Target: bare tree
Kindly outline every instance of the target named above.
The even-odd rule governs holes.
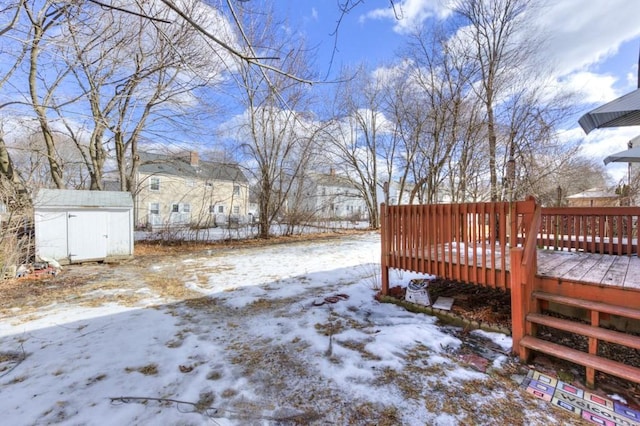
[[[21,205],[28,205],[28,197],[26,197],[26,189],[23,181],[20,177],[15,168],[4,137],[4,126],[0,125],[0,176],[11,194],[16,194],[14,201]],[[25,47],[18,50],[17,57],[13,57],[12,48],[5,48],[3,45],[0,49],[0,57],[5,64],[14,64],[4,74],[0,76],[0,88],[2,88],[16,70],[27,51]],[[23,0],[19,0],[11,4],[7,4],[0,12],[4,16],[9,17],[6,22],[3,22],[0,28],[0,39],[13,30],[19,18],[23,5]],[[0,105],[0,109],[5,108],[8,104],[4,103]]]
[[[489,2],[481,0],[457,0],[454,4],[454,10],[464,20],[462,24],[467,26],[463,27],[461,36],[470,46],[470,53],[478,63],[478,82],[473,85],[486,110],[486,134],[488,141],[490,195],[491,201],[498,201],[501,197],[498,181],[498,131],[499,116],[498,108],[502,96],[511,90],[510,79],[515,75],[526,72],[524,68],[528,57],[532,55],[532,51],[537,45],[533,38],[524,37],[525,32],[531,28],[524,19],[525,13],[530,6],[530,0],[497,0]]]
[[[247,41],[250,56],[281,57],[279,67],[283,72],[273,72],[263,67],[256,67],[250,62],[238,62],[237,73],[239,85],[243,90],[241,102],[244,106],[244,113],[238,117],[233,127],[234,139],[239,143],[244,161],[252,165],[249,169],[259,188],[258,194],[260,238],[269,238],[271,225],[286,214],[287,204],[298,177],[302,174],[307,163],[305,159],[311,155],[315,131],[310,120],[303,111],[307,110],[309,100],[307,90],[289,77],[294,73],[299,76],[307,75],[309,62],[302,42],[297,49],[286,50],[292,43],[278,31],[279,23],[273,21],[273,12],[252,21],[248,15],[237,17],[239,23],[244,18],[242,37]],[[252,46],[265,46],[262,56],[254,51]]]
[[[45,48],[48,42],[55,43],[56,32],[60,29],[67,13],[72,9],[77,7],[70,3],[62,5],[55,1],[49,0],[40,4],[36,2],[24,2],[24,9],[29,25],[29,34],[26,43],[28,47],[28,83],[31,105],[38,121],[45,144],[50,174],[54,185],[58,188],[64,188],[63,171],[55,145],[54,135],[55,131],[48,116],[48,110],[53,103],[57,88],[61,86],[70,72],[70,68],[65,66],[58,67],[59,62],[52,56],[45,57],[47,52]],[[43,62],[46,58],[47,62]]]
[[[402,63],[406,64],[403,73],[396,78],[396,84],[399,88],[391,99],[392,111],[398,133],[402,141],[403,153],[399,158],[407,162],[398,169],[403,171],[400,178],[401,189],[407,184],[407,179],[413,179],[410,202],[417,198],[422,202],[432,203],[447,197],[452,200],[462,200],[466,198],[467,182],[472,176],[471,164],[477,150],[477,140],[479,117],[478,108],[474,98],[470,96],[474,64],[462,55],[457,55],[457,50],[450,45],[455,42],[443,27],[415,31],[402,54]]]
[[[385,94],[383,90],[385,83],[384,79],[369,75],[363,65],[355,73],[345,70],[343,75],[352,77],[345,77],[342,83],[335,86],[335,99],[332,103],[337,109],[331,113],[335,118],[331,119],[324,134],[330,161],[334,162],[342,175],[350,180],[366,203],[370,227],[375,229],[379,228],[378,193],[382,186],[392,176],[396,142],[393,132],[393,123],[388,120],[384,113]],[[380,172],[380,165],[386,165],[386,175]]]

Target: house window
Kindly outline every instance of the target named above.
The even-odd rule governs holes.
[[[158,177],[151,177],[150,180],[150,190],[153,191],[159,191],[160,189],[160,178]]]
[[[238,185],[234,185],[233,190],[233,195],[240,195],[240,186]]]
[[[190,213],[190,204],[188,203],[173,203],[172,206],[172,213]]]
[[[233,209],[233,214],[239,214],[240,212],[240,207],[238,206],[234,206]]]
[[[211,204],[210,206],[209,204],[209,212],[210,214],[214,214],[215,212],[215,208],[216,208],[215,204]]]
[[[160,204],[158,203],[150,203],[149,206],[149,213],[152,215],[159,215],[160,213]]]
[[[219,207],[218,205],[218,213],[224,213],[224,206],[220,205]]]

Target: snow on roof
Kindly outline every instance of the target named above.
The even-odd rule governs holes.
[[[95,208],[99,207],[103,208],[114,207],[133,207],[133,201],[130,193],[121,191],[95,191],[81,190],[39,189],[34,200],[34,207],[70,207]]]
[[[616,194],[602,189],[596,188],[592,188],[585,191],[566,197],[572,199],[583,199],[604,198],[616,198],[619,196]]]

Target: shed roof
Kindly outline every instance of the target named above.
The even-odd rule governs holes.
[[[99,208],[133,208],[133,201],[130,193],[122,191],[99,191],[77,190],[43,189],[39,189],[34,200],[34,207],[54,207]]]
[[[144,152],[140,152],[140,161],[139,172],[149,174],[165,174],[197,179],[212,180],[218,180],[247,183],[249,182],[237,164],[205,161],[199,160],[197,167],[191,164],[188,155],[178,156],[174,156]]]

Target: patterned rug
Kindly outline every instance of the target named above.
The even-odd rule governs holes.
[[[536,371],[531,370],[522,384],[528,392],[537,397],[575,414],[592,423],[607,426],[640,426],[640,411],[631,408],[617,401],[605,398]]]

